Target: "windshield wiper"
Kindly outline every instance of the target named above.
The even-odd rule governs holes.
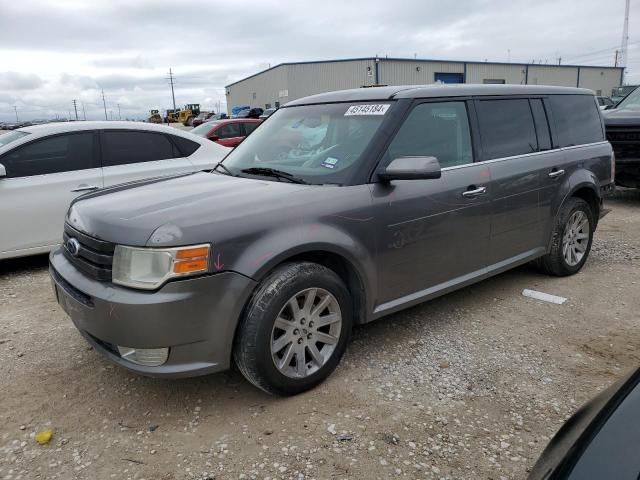
[[[253,175],[271,176],[276,178],[283,179],[287,180],[293,183],[304,184],[308,184],[310,183],[287,172],[271,168],[263,167],[254,167],[241,170],[241,172]]]
[[[222,169],[224,174],[231,176],[235,176],[222,162],[218,162],[213,168],[212,171],[216,171],[218,168],[219,167]]]

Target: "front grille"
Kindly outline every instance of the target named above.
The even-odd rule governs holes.
[[[635,126],[629,127],[623,127],[617,126],[615,127],[607,127],[606,131],[607,135],[607,139],[612,145],[617,160],[634,159],[640,159],[640,127]]]
[[[112,267],[115,244],[94,238],[75,229],[68,224],[65,224],[63,238],[63,250],[66,257],[73,265],[87,275],[99,281],[111,281],[112,277]],[[69,249],[68,243],[71,238],[77,239],[79,246],[78,251],[73,255]]]

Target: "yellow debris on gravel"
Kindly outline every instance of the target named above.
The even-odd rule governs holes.
[[[38,444],[43,445],[48,444],[51,439],[53,436],[54,431],[51,429],[47,429],[36,434],[35,439],[36,440]]]

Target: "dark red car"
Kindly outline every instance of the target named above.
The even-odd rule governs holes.
[[[228,147],[234,147],[240,144],[246,136],[250,134],[262,121],[257,119],[243,118],[227,119],[204,123],[193,129],[191,133],[211,140]]]

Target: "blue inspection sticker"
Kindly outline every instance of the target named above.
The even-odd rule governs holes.
[[[339,161],[339,159],[334,157],[328,157],[320,164],[324,167],[332,169],[335,168]]]

